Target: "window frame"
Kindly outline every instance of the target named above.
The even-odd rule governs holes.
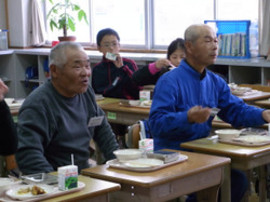
[[[155,32],[154,34],[155,26],[155,21],[154,10],[155,0],[144,0],[144,7],[145,17],[144,21],[145,27],[145,40],[144,45],[124,44],[123,45],[120,41],[121,49],[146,50],[147,51],[156,50],[166,50],[167,46],[168,45],[162,45],[156,44],[155,39]],[[93,32],[94,32],[92,28],[94,19],[93,12],[93,1],[95,0],[88,0],[89,4],[89,14],[88,18],[89,24],[89,31],[90,35],[89,37],[90,41],[88,42],[79,42],[84,46],[91,48],[89,49],[96,48],[97,45],[95,41],[95,37],[96,37]],[[47,26],[46,12],[46,4],[50,2],[42,0],[42,9],[44,17],[45,23],[45,28],[47,31],[51,29]],[[217,14],[217,8],[219,0],[213,0],[213,20],[216,20],[218,15]],[[46,45],[50,45],[51,41],[47,40],[46,41]],[[212,19],[208,19],[206,20],[210,20]]]

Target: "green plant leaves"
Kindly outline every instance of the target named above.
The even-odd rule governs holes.
[[[88,23],[87,16],[85,11],[84,10],[80,8],[80,6],[71,2],[73,0],[62,0],[62,2],[54,4],[53,0],[47,0],[54,5],[52,7],[49,11],[47,15],[47,20],[49,20],[50,28],[53,32],[53,28],[59,29],[59,30],[63,29],[64,36],[66,36],[67,32],[67,30],[70,30],[74,32],[76,29],[76,20],[72,17],[72,13],[77,13],[77,18],[79,22],[83,19],[87,25]]]

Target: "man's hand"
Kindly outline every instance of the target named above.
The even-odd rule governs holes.
[[[0,100],[1,102],[4,98],[4,95],[8,92],[8,88],[0,78]]]
[[[270,110],[264,110],[262,113],[263,118],[266,122],[270,123]]]
[[[207,108],[203,108],[200,106],[195,106],[189,109],[187,115],[188,113],[188,121],[191,123],[202,123],[208,120],[210,116],[211,110],[210,108],[206,107]],[[270,113],[269,115],[269,120],[270,118]]]

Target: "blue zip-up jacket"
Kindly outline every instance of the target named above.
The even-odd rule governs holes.
[[[243,100],[231,94],[230,89],[224,80],[213,72],[206,70],[201,74],[188,65],[187,60],[182,60],[179,67],[165,74],[159,79],[155,89],[152,106],[150,112],[149,120],[152,133],[154,137],[154,149],[156,150],[164,148],[177,149],[181,149],[180,146],[181,143],[205,137],[209,135],[211,129],[213,117],[211,117],[204,123],[188,123],[187,111],[192,107],[198,105],[211,108],[216,107],[221,109],[218,115],[222,120],[231,124],[235,127],[252,127],[261,125],[265,123],[262,117],[262,113],[263,109],[248,105],[243,102]]]

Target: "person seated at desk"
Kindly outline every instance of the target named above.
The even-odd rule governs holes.
[[[245,104],[243,100],[231,94],[230,89],[225,81],[218,75],[205,68],[215,62],[218,52],[218,42],[216,34],[210,26],[206,25],[192,25],[185,30],[185,41],[186,59],[182,60],[179,67],[162,76],[158,81],[154,92],[153,101],[150,112],[149,121],[154,140],[154,150],[165,149],[181,149],[180,145],[181,143],[209,136],[212,125],[213,116],[210,116],[211,112],[211,108],[220,108],[218,115],[222,120],[231,124],[235,127],[253,127],[258,126],[270,121],[270,111]],[[240,202],[248,186],[246,176],[241,172],[233,169],[231,173],[232,177],[232,202]]]
[[[61,42],[52,49],[50,53],[50,65],[51,79],[33,91],[25,100],[19,112],[18,121],[18,135],[19,143],[16,157],[18,165],[23,174],[26,174],[56,171],[59,166],[71,165],[71,153],[74,157],[74,164],[78,166],[78,170],[89,167],[88,161],[90,156],[89,143],[92,138],[98,145],[106,160],[115,158],[113,151],[119,148],[114,135],[103,111],[96,103],[93,89],[89,85],[89,79],[91,72],[90,62],[86,53],[80,44],[73,42]]]
[[[141,88],[135,84],[132,80],[132,74],[139,69],[136,64],[133,60],[121,57],[119,53],[120,49],[120,43],[119,45],[120,38],[117,32],[111,28],[107,28],[99,31],[97,35],[97,43],[98,49],[103,55],[102,61],[96,65],[93,69],[92,80],[92,86],[96,94],[101,94],[105,97],[128,99],[130,100],[139,98],[139,91]],[[110,53],[110,56],[106,55]]]
[[[0,78],[0,155],[7,156],[7,155],[11,155],[15,153],[17,149],[18,140],[17,136],[16,127],[11,114],[9,108],[4,99],[4,95],[8,92],[8,88]]]
[[[147,85],[155,85],[160,76],[172,69],[179,66],[180,63],[183,58],[185,58],[185,53],[184,40],[180,38],[178,38],[173,41],[172,41],[168,47],[167,52],[167,58],[157,60],[156,62],[150,64],[143,67],[138,70],[133,74],[132,78],[135,83],[140,86]]]

